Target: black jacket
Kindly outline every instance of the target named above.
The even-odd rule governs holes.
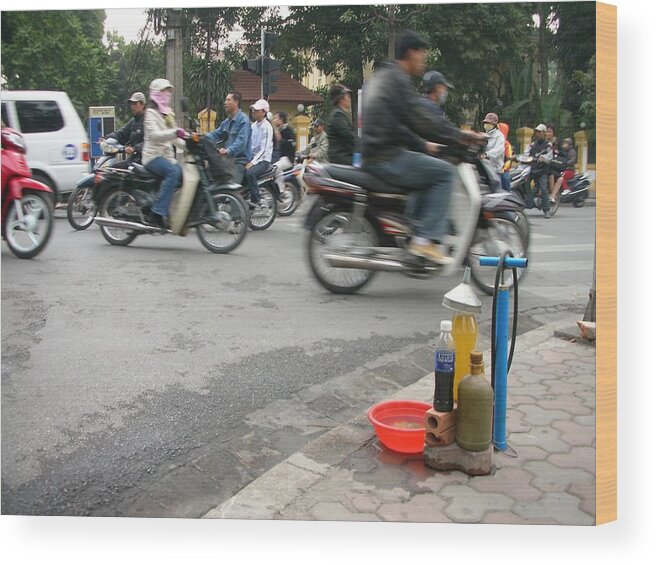
[[[417,93],[409,75],[396,62],[388,61],[382,65],[365,87],[362,118],[363,124],[363,134],[362,138],[364,166],[391,159],[402,149],[425,153],[425,142],[429,141],[450,144],[463,141],[464,134],[444,116],[439,116],[425,104]]]
[[[354,132],[351,116],[340,107],[336,107],[330,115],[326,131],[328,138],[328,160],[332,163],[347,165],[351,165],[353,160],[353,155],[356,145],[356,136]]]
[[[528,148],[528,155],[535,158],[542,156],[544,158],[544,162],[539,162],[537,161],[531,165],[531,176],[540,176],[546,174],[548,174],[551,162],[553,158],[553,146],[547,139],[537,139]]]
[[[144,113],[132,117],[124,127],[106,136],[106,138],[113,138],[123,145],[131,146],[135,151],[131,158],[140,162],[144,139]]]
[[[281,136],[280,140],[276,145],[273,150],[272,163],[274,163],[284,156],[288,158],[293,164],[295,159],[296,137],[294,130],[286,123],[280,132]]]

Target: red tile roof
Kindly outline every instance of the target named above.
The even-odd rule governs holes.
[[[306,88],[300,83],[280,71],[274,71],[273,74],[278,80],[274,83],[278,90],[268,97],[269,102],[287,102],[302,103],[306,105],[310,105],[322,102],[322,98],[313,92]],[[233,72],[231,79],[233,89],[241,93],[244,102],[254,102],[261,98],[261,78],[258,76],[246,70],[237,70]]]

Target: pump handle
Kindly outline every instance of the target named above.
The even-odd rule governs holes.
[[[504,268],[526,268],[528,264],[528,258],[520,258],[506,257],[504,261]],[[499,257],[491,257],[483,256],[479,258],[480,266],[490,266],[494,267],[498,266],[499,261]]]

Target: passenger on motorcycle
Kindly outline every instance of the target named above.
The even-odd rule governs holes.
[[[575,171],[577,158],[577,154],[572,142],[571,138],[565,138],[562,143],[558,155],[554,160],[553,166],[561,171],[554,184],[553,192],[551,194],[551,200],[554,201],[561,187],[565,186],[564,194],[568,193],[568,186],[567,182],[575,176]]]
[[[534,182],[541,196],[541,203],[543,212],[547,218],[551,218],[548,185],[548,176],[550,169],[550,165],[553,158],[553,147],[546,137],[546,133],[547,127],[543,124],[538,124],[535,129],[536,140],[530,144],[525,154],[536,159],[531,165],[531,178]],[[534,198],[531,193],[525,206],[529,209],[534,207]]]
[[[422,83],[423,83],[425,94],[420,100],[424,106],[439,117],[445,117],[444,105],[448,97],[449,89],[454,86],[447,81],[443,74],[438,71],[430,71],[423,75]]]
[[[273,151],[273,129],[271,124],[266,117],[269,110],[269,105],[266,100],[260,99],[251,106],[255,120],[251,126],[251,146],[253,158],[245,165],[245,184],[250,188],[250,199],[251,207],[256,207],[260,200],[260,192],[258,184],[258,177],[265,173],[271,168],[271,164]]]
[[[273,164],[277,167],[276,180],[280,193],[284,192],[283,171],[290,169],[293,165],[295,159],[296,135],[293,129],[287,122],[288,119],[286,111],[279,111],[274,114],[272,122],[274,137],[274,147],[272,157]]]
[[[488,138],[487,147],[486,145],[485,153],[481,155],[481,158],[488,159],[494,170],[500,175],[503,174],[505,146],[505,139],[503,133],[498,129],[499,119],[496,113],[488,113],[483,120],[483,126]]]
[[[332,105],[335,107],[328,118],[328,125],[326,131],[328,138],[328,159],[330,163],[346,165],[351,165],[358,140],[353,128],[351,112],[351,99],[350,90],[341,84],[334,84],[329,91],[329,97]]]
[[[127,169],[132,163],[140,163],[144,139],[144,117],[146,100],[145,95],[141,92],[134,92],[128,101],[130,106],[132,117],[124,127],[111,133],[103,138],[101,137],[99,141],[107,139],[116,139],[120,144],[125,146],[126,159],[118,162],[113,165],[114,168],[118,168]]]
[[[251,143],[251,127],[248,117],[240,108],[242,97],[240,92],[229,92],[225,99],[224,106],[228,116],[217,128],[205,137],[215,145],[227,135],[226,144],[217,152],[221,155],[234,160],[233,182],[239,184],[243,183],[245,167],[251,160],[252,156]]]
[[[507,123],[499,123],[498,126],[504,137],[504,165],[502,171],[501,178],[502,188],[509,192],[511,191],[510,176],[509,172],[512,166],[514,154],[512,146],[508,139],[509,127]]]
[[[469,134],[456,128],[444,117],[440,118],[424,106],[414,88],[411,77],[423,75],[426,67],[426,41],[415,32],[407,31],[398,35],[395,47],[395,60],[383,64],[368,83],[364,95],[362,122],[363,132],[363,168],[387,182],[414,192],[408,202],[408,212],[415,221],[415,233],[408,248],[411,253],[442,265],[451,261],[442,251],[439,245],[446,231],[452,183],[455,172],[455,166],[435,157],[440,149],[436,142],[457,143],[473,138],[481,138],[480,134]]]
[[[169,208],[174,190],[182,184],[182,169],[175,159],[173,147],[175,143],[180,149],[184,149],[186,145],[179,139],[185,137],[186,133],[184,129],[176,127],[175,116],[170,104],[173,90],[173,86],[167,79],[159,78],[152,81],[149,88],[149,95],[150,99],[144,116],[144,140],[142,160],[143,164],[150,172],[163,178],[157,199],[146,216],[146,222],[166,229],[168,225],[165,219],[168,215]]]

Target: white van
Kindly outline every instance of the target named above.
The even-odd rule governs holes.
[[[1,91],[1,101],[2,121],[8,126],[22,133],[27,147],[26,158],[35,179],[51,187],[55,193],[58,201],[66,201],[82,174],[89,173],[89,147],[87,133],[66,92],[48,91]]]

